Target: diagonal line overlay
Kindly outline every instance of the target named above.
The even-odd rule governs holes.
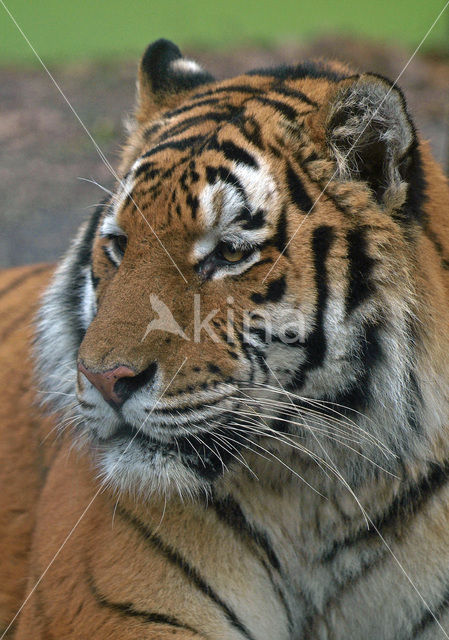
[[[56,80],[49,70],[24,32],[11,13],[3,0],[0,0],[0,3],[30,48],[56,88],[70,109],[84,131],[91,141],[101,159],[110,172],[123,189],[126,194],[131,200],[139,213],[148,226],[162,248],[184,281],[188,285],[187,280],[167,249],[152,226],[139,207],[121,179],[116,172],[76,111]]]
[[[353,150],[359,140],[373,119],[377,114],[382,105],[388,97],[410,64],[446,9],[449,5],[449,0],[448,0],[435,19],[401,71],[380,103],[344,157],[345,160]],[[312,206],[303,219],[281,252],[264,277],[261,283],[264,283],[301,228],[308,218],[308,217],[325,192],[326,189],[338,173],[338,167],[332,175],[314,202]]]
[[[105,486],[100,486],[62,543],[45,569],[40,576],[16,613],[0,637],[0,640],[3,640],[19,615],[57,558],[68,541],[71,537],[86,514],[100,493],[105,490]],[[175,379],[181,370],[188,358],[186,357],[153,406],[151,410],[147,415],[142,423],[117,460],[114,468],[116,467],[131,445],[134,440],[140,432],[148,419]]]

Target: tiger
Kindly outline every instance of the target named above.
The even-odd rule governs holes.
[[[422,640],[449,637],[449,184],[417,131],[398,85],[375,73],[359,73],[342,63],[317,59],[218,81],[166,39],[147,47],[138,68],[137,97],[114,187],[81,228],[60,265],[42,264],[4,271],[1,277],[2,316],[1,489],[1,635],[24,639],[335,640]]]

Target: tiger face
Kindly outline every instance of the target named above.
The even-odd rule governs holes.
[[[219,83],[165,40],[149,46],[139,68],[138,102],[115,191],[80,232],[47,292],[40,318],[38,351],[46,383],[76,397],[74,404],[63,408],[80,416],[78,429],[87,438],[106,481],[123,490],[197,492],[242,468],[246,451],[273,427],[302,438],[312,452],[317,446],[305,425],[293,420],[284,400],[305,413],[315,399],[367,417],[362,426],[370,435],[359,448],[374,459],[381,455],[372,442],[379,438],[391,448],[404,439],[413,448],[410,421],[419,419],[419,406],[410,407],[407,391],[414,365],[410,334],[414,310],[414,294],[410,270],[414,262],[411,241],[419,224],[420,192],[408,190],[422,170],[416,136],[400,91],[383,78],[371,74],[355,75],[338,63],[313,62],[287,68],[257,71]],[[264,421],[251,417],[251,406],[273,399]],[[361,471],[345,449],[343,472]]]

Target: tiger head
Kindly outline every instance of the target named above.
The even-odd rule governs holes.
[[[339,63],[312,62],[270,70],[258,70],[220,83],[168,41],[160,40],[147,47],[139,68],[137,102],[115,190],[80,231],[44,299],[38,329],[39,370],[49,388],[60,389],[65,409],[76,413],[107,481],[122,489],[198,491],[243,468],[249,450],[269,450],[272,433],[299,439],[312,453],[320,451],[316,433],[327,429],[334,437],[326,442],[339,457],[340,470],[350,479],[367,472],[362,460],[345,446],[344,424],[353,423],[359,437],[351,442],[361,456],[393,466],[398,458],[416,455],[423,439],[423,423],[438,428],[439,415],[429,418],[420,371],[435,382],[446,365],[443,355],[428,357],[426,334],[439,334],[433,310],[443,287],[438,222],[431,233],[429,219],[444,197],[443,178],[418,139],[399,88],[375,74],[355,74]],[[296,445],[298,460],[305,453]]]

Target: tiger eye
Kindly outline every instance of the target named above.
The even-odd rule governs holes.
[[[127,246],[127,237],[123,235],[119,235],[114,237],[114,242],[117,249],[119,253],[124,254]]]
[[[229,246],[225,246],[221,248],[221,254],[223,258],[229,262],[238,262],[244,257],[245,253],[242,249],[235,249]]]

